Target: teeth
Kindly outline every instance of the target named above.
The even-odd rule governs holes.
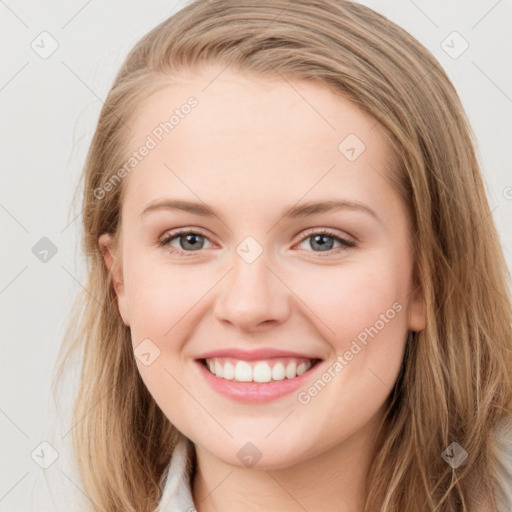
[[[283,380],[285,377],[285,368],[283,364],[284,363],[277,362],[272,369],[272,380]]]
[[[253,380],[256,382],[270,382],[272,379],[272,372],[271,368],[269,364],[265,362],[258,362],[255,366],[253,370]]]
[[[223,367],[220,363],[219,361],[215,361],[215,374],[220,377],[223,377]]]
[[[295,363],[291,362],[286,367],[285,374],[286,372],[286,377],[289,379],[296,377],[296,367]]]
[[[301,363],[297,368],[297,375],[299,376],[303,374],[308,368],[306,363]]]
[[[292,379],[305,373],[312,365],[313,360],[308,360],[296,358],[286,358],[276,359],[269,361],[253,361],[237,360],[230,358],[214,358],[212,359],[207,359],[206,363],[211,373],[220,378],[242,382],[255,382],[262,383],[286,379]]]
[[[235,369],[234,365],[229,362],[226,362],[223,369],[223,378],[229,380],[233,380],[235,377]]]
[[[244,361],[238,361],[235,367],[235,377],[234,375],[235,380],[242,382],[247,382],[253,380],[252,371],[250,364]],[[216,371],[216,376],[222,377],[222,373],[220,376]],[[217,370],[217,365],[216,368]]]

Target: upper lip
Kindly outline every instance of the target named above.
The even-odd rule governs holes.
[[[262,348],[254,350],[247,350],[236,348],[224,348],[226,349],[213,350],[200,355],[195,359],[208,359],[216,357],[230,357],[242,360],[258,360],[282,357],[291,357],[313,359],[320,359],[318,356],[314,355],[305,354],[293,351],[284,350],[280,350],[272,348]]]

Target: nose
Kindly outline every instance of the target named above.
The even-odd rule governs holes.
[[[221,283],[221,290],[217,298],[214,309],[215,316],[220,322],[229,323],[243,331],[259,331],[263,326],[277,325],[285,321],[290,313],[290,292],[286,285],[282,282],[274,270],[268,266],[268,262],[264,253],[250,264],[236,254],[233,260],[234,266],[227,276]]]

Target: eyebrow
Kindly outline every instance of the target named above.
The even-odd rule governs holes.
[[[326,200],[318,202],[307,202],[300,205],[295,205],[284,209],[281,217],[290,219],[307,217],[336,210],[350,210],[361,211],[370,215],[378,220],[378,217],[374,210],[368,206],[355,201],[341,200]],[[222,218],[222,215],[214,208],[203,203],[181,200],[165,199],[150,203],[140,214],[141,218],[154,211],[171,209],[183,211],[205,217],[214,217]]]

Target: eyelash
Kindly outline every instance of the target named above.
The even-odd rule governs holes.
[[[200,252],[198,251],[185,251],[173,247],[169,245],[171,241],[181,236],[191,234],[200,236],[212,243],[205,235],[198,231],[188,230],[180,230],[171,233],[166,237],[158,242],[158,246],[163,247],[167,247],[170,253],[186,257],[192,256],[194,252]],[[356,242],[342,238],[332,231],[325,229],[321,229],[317,230],[313,229],[306,232],[304,237],[299,242],[300,245],[306,240],[314,235],[324,235],[334,239],[336,241],[340,242],[343,247],[337,248],[342,250],[346,249],[356,247]],[[335,249],[329,249],[324,256],[320,251],[317,257],[330,257]]]

